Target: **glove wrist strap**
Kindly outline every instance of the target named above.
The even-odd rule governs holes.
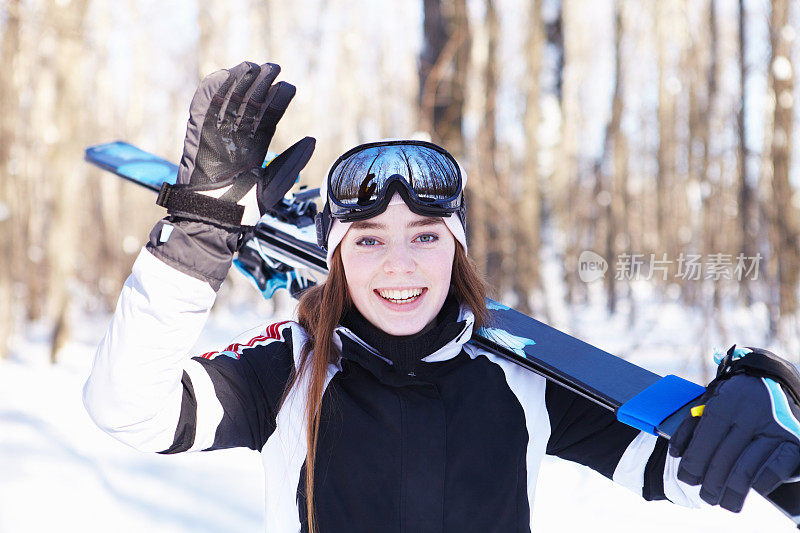
[[[800,373],[791,363],[776,356],[769,351],[757,348],[750,348],[751,351],[742,357],[734,358],[734,345],[720,363],[715,381],[721,381],[741,373],[755,377],[772,379],[782,384],[784,388],[796,402],[800,405]]]
[[[185,186],[163,183],[155,204],[166,208],[170,214],[177,215],[187,218],[217,224],[225,227],[240,228],[245,207],[234,202],[226,201],[201,194],[191,190]]]

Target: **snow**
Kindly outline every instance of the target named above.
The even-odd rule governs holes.
[[[542,465],[534,506],[535,531],[583,531],[625,533],[645,530],[649,533],[682,531],[687,532],[727,532],[772,533],[796,531],[792,523],[764,499],[754,495],[748,498],[741,513],[735,514],[719,508],[705,507],[701,509],[684,508],[669,502],[646,502],[637,495],[589,470],[555,458],[548,458]]]
[[[99,341],[105,326],[103,319],[87,325],[85,337],[66,346],[60,353],[60,363],[51,366],[47,359],[46,344],[35,328],[23,342],[18,342],[12,356],[0,365],[0,532],[31,532],[68,530],[97,531],[217,532],[222,531],[257,531],[261,529],[263,492],[260,456],[251,450],[232,450],[212,453],[165,456],[137,452],[115,441],[96,428],[84,410],[81,399],[81,389],[90,369],[95,346]]]
[[[247,449],[167,456],[137,452],[111,439],[94,426],[81,406],[81,387],[89,372],[94,349],[104,331],[108,316],[81,317],[79,337],[60,351],[58,364],[49,365],[47,351],[47,328],[34,324],[19,330],[9,359],[0,362],[0,533],[80,530],[84,532],[129,531],[181,532],[262,531],[263,476],[259,454]],[[611,531],[618,533],[641,531],[676,531],[778,532],[795,530],[789,521],[760,497],[751,497],[740,516],[718,509],[687,510],[666,502],[647,502],[584,467],[550,458],[542,466],[534,510],[536,531]],[[229,301],[227,306],[214,313],[196,349],[200,352],[255,333],[258,324],[287,316],[292,310],[288,307],[273,314],[272,306],[265,302],[243,312],[241,302]],[[663,314],[657,325],[665,334],[651,333],[635,351],[638,361],[648,352],[658,355],[685,318],[678,309],[653,309]],[[605,327],[588,323],[584,314],[578,323],[589,335],[600,334],[607,340],[629,337],[624,320],[604,320]],[[660,369],[666,360],[655,359]]]

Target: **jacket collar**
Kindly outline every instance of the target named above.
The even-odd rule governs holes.
[[[334,343],[340,351],[342,359],[351,360],[358,363],[377,376],[383,379],[387,372],[391,372],[392,362],[383,356],[373,347],[345,326],[338,325],[334,331]],[[459,310],[458,322],[461,326],[453,337],[445,345],[421,359],[422,363],[434,363],[443,362],[455,358],[461,351],[464,344],[471,338],[474,322],[474,315],[468,307],[461,305]]]

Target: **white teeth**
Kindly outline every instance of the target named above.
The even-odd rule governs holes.
[[[405,303],[418,297],[423,293],[423,289],[419,288],[414,289],[405,289],[401,290],[393,289],[379,289],[378,292],[380,296],[395,303]]]

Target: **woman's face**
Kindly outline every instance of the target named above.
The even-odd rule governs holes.
[[[340,245],[343,264],[349,293],[357,309],[370,323],[391,335],[402,336],[418,333],[437,316],[449,291],[456,241],[441,218],[424,217],[413,213],[403,202],[389,206],[381,215],[369,219],[352,223]]]

